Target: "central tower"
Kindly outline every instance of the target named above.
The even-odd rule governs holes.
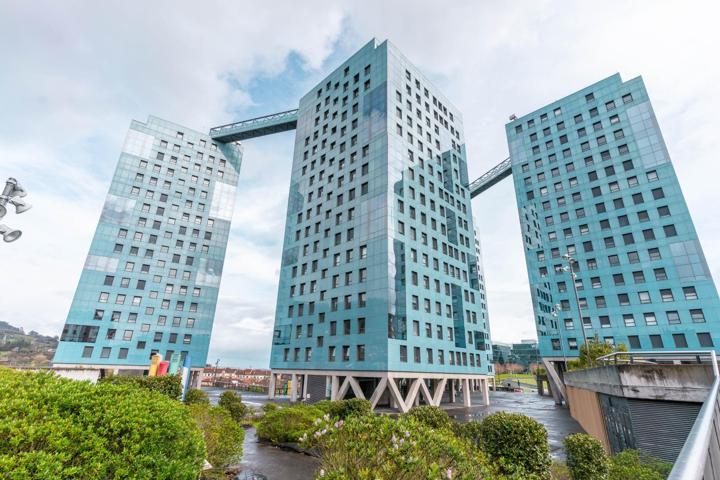
[[[470,401],[470,391],[479,388],[487,392],[487,378],[492,368],[483,277],[476,249],[461,114],[391,43],[372,40],[300,100],[271,358],[271,396],[277,374],[292,374],[291,396],[303,395],[313,401],[324,398],[344,398],[351,390],[355,396],[369,398],[372,404],[387,403],[405,411],[422,398],[430,405],[453,399],[461,387],[467,405]]]

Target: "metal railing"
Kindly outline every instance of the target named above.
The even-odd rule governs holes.
[[[674,362],[710,363],[713,371],[713,383],[688,436],[667,480],[705,480],[720,479],[720,420],[720,406],[718,402],[718,391],[720,387],[720,377],[715,350],[706,351],[674,351],[656,352],[652,351],[630,352],[615,352],[596,359],[603,364],[660,364]]]

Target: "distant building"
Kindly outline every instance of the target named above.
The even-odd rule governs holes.
[[[492,342],[492,348],[493,362],[496,364],[503,365],[513,363],[512,358],[512,344],[499,342]]]
[[[521,343],[512,343],[512,355],[514,362],[526,368],[532,364],[536,364],[540,362],[540,355],[537,340],[522,340]]]
[[[247,389],[251,387],[258,387],[267,388],[269,383],[270,371],[265,369],[249,369],[205,367],[202,372],[201,379],[201,385],[209,387],[214,386],[229,388]]]

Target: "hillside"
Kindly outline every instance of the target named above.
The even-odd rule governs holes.
[[[22,328],[16,327],[4,321],[0,321],[0,365],[19,367],[49,367],[58,343],[58,338],[45,336],[33,331],[26,334]]]

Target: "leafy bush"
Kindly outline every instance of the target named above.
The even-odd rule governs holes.
[[[0,368],[0,479],[72,479],[76,480],[113,479],[196,479],[203,464],[205,450],[202,435],[193,422],[187,408],[159,393],[137,388],[133,385],[104,382],[96,385],[61,378],[49,372],[33,373]]]
[[[150,377],[148,376],[136,376],[112,375],[99,380],[99,383],[104,383],[118,385],[128,385],[135,386],[158,392],[163,394],[174,400],[178,400],[180,398],[182,391],[181,379],[179,375],[171,375]]]
[[[194,404],[209,404],[209,398],[208,394],[204,391],[199,389],[189,389],[186,395],[185,402],[187,405]]]
[[[548,478],[551,461],[546,429],[543,425],[525,415],[499,412],[487,416],[482,422],[480,426],[483,448],[490,458],[498,462],[504,473],[517,475],[534,475],[543,479]]]
[[[475,421],[470,421],[468,422],[452,422],[452,429],[456,436],[470,442],[474,447],[478,448],[482,447],[482,431],[481,422]]]
[[[564,443],[567,456],[567,466],[573,480],[605,480],[617,477],[609,477],[610,465],[608,458],[600,441],[589,435],[585,434],[572,434],[565,438]]]
[[[262,406],[262,408],[263,412],[267,413],[279,409],[280,407],[278,404],[274,403],[267,403]]]
[[[218,404],[221,407],[225,409],[236,422],[241,422],[247,413],[248,409],[246,405],[242,403],[242,398],[240,394],[232,391],[224,391],[220,396]]]
[[[438,407],[429,405],[420,405],[412,408],[406,415],[418,421],[418,422],[431,428],[440,429],[445,429],[450,428],[451,420],[447,413],[442,409]]]
[[[420,423],[414,417],[404,416],[397,420],[382,415],[350,416],[346,421],[324,420],[315,425],[314,431],[307,435],[303,442],[306,447],[318,449],[321,456],[321,464],[317,478],[330,479],[382,479],[405,480],[436,479],[459,479],[498,478],[481,453],[476,451],[467,443],[455,437],[449,430],[432,428]]]
[[[666,479],[672,468],[672,463],[661,461],[644,452],[636,450],[629,449],[614,455],[611,459],[610,474],[609,478],[616,480],[662,480]]]
[[[259,420],[256,431],[258,438],[276,443],[296,442],[302,435],[311,430],[315,421],[324,415],[323,411],[313,406],[307,405],[299,404],[269,411]]]
[[[202,432],[205,442],[208,462],[216,469],[223,469],[239,461],[243,451],[244,430],[232,417],[228,411],[221,407],[204,404],[192,404],[188,407],[195,422]]]
[[[370,402],[364,399],[352,398],[353,399],[331,401],[329,400],[323,400],[312,405],[322,410],[334,418],[343,419],[356,415],[365,415],[371,413]]]

